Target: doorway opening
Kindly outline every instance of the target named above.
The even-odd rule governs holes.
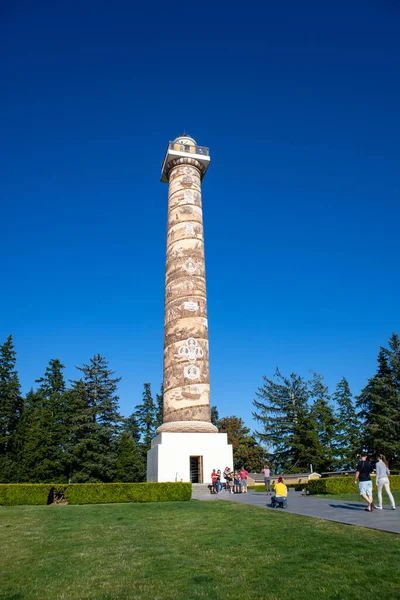
[[[203,483],[203,456],[190,456],[190,479],[191,483]]]

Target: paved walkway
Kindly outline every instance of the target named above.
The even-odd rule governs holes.
[[[393,511],[389,505],[384,506],[384,510],[376,510],[372,513],[364,511],[366,503],[343,500],[317,498],[313,496],[305,496],[300,493],[290,489],[288,497],[288,505],[286,512],[324,519],[350,525],[355,525],[395,533],[400,533],[400,509]],[[218,495],[211,495],[206,488],[193,486],[192,499],[208,501],[218,501],[223,500],[263,507],[267,507],[271,498],[264,493],[251,491],[245,494],[231,494],[223,489]],[[268,508],[268,510],[276,510],[284,513],[284,509],[274,509]]]

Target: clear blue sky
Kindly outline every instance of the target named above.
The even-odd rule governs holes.
[[[0,341],[12,332],[18,350],[18,370],[26,392],[43,373],[50,358],[61,358],[68,378],[77,377],[74,368],[98,352],[108,357],[113,368],[122,378],[120,392],[122,413],[129,414],[141,399],[143,382],[151,382],[156,393],[162,380],[163,311],[167,186],[159,182],[160,168],[167,142],[186,131],[210,149],[212,162],[203,186],[210,343],[212,398],[222,416],[238,414],[251,426],[251,402],[264,374],[271,377],[278,365],[283,373],[294,371],[308,377],[309,369],[323,374],[331,389],[344,374],[356,394],[375,371],[377,353],[392,331],[400,331],[399,296],[400,1],[304,2],[223,4],[150,5],[145,14],[132,1],[108,3],[3,2],[0,9],[1,209],[1,249]]]

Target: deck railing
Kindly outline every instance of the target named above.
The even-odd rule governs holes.
[[[175,142],[169,142],[169,146],[168,144],[169,149],[181,152],[185,152],[200,155],[209,156],[209,148],[200,146],[195,146],[182,144]]]

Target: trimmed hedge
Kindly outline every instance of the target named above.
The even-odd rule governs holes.
[[[0,484],[0,505],[8,506],[15,505],[47,505],[49,500],[53,486],[52,484]]]
[[[70,504],[90,504],[136,502],[186,501],[191,499],[192,489],[192,483],[172,482],[170,483],[104,483],[68,484],[0,484],[0,505],[41,504],[45,505],[53,502],[55,497],[61,497]]]
[[[300,483],[294,484],[294,487],[295,491],[300,491],[307,490],[308,488],[308,482],[303,482],[305,483]]]
[[[175,482],[177,483],[153,483],[114,483],[110,484],[104,483],[72,484],[67,487],[65,494],[65,499],[71,504],[89,504],[110,503],[133,502],[153,502],[176,501],[185,501],[191,499],[192,487],[192,483]]]
[[[354,477],[346,476],[344,477],[329,477],[316,480],[310,480],[307,485],[307,491],[311,494],[330,494],[353,493],[357,492],[358,488],[354,483]],[[400,490],[400,475],[390,475],[389,477],[391,489],[394,490]],[[375,477],[372,477],[373,487],[375,490]]]
[[[307,483],[296,483],[290,482],[292,483],[285,483],[288,489],[293,489],[296,491],[300,491],[304,490],[302,489],[307,487]],[[248,490],[254,490],[260,492],[266,492],[266,488],[265,484],[258,484],[260,485],[252,486],[248,486]],[[275,484],[270,484],[271,490],[274,490],[275,486]]]

